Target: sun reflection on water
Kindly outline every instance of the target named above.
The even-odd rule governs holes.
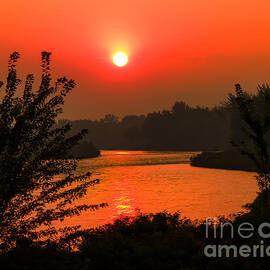
[[[128,155],[131,153],[127,151],[118,151],[114,153],[117,155]]]
[[[138,214],[139,210],[144,213],[157,212],[166,210],[169,212],[181,211],[182,214],[193,219],[200,219],[206,217],[214,217],[220,215],[228,215],[240,211],[242,205],[252,201],[256,195],[257,187],[253,173],[238,171],[221,170],[191,167],[187,162],[191,154],[176,152],[172,153],[156,152],[130,151],[103,151],[102,156],[96,159],[82,160],[80,163],[80,174],[92,168],[93,172],[92,179],[99,178],[102,182],[93,188],[89,189],[85,197],[81,198],[78,203],[97,204],[106,202],[110,205],[106,208],[91,212],[87,212],[78,217],[74,217],[68,220],[69,225],[81,225],[84,227],[92,227],[111,222],[115,219],[125,215],[132,216]]]

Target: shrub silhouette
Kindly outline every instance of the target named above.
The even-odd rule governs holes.
[[[56,220],[63,220],[66,216],[79,215],[81,211],[98,209],[106,204],[94,205],[79,205],[72,207],[67,206],[74,201],[84,195],[88,187],[97,184],[100,180],[90,180],[90,172],[83,175],[75,175],[74,172],[77,166],[77,159],[66,159],[67,152],[82,139],[87,130],[83,130],[68,138],[67,133],[71,127],[67,124],[60,128],[55,128],[56,117],[61,113],[65,97],[75,86],[75,82],[64,77],[59,78],[53,85],[50,70],[50,52],[42,52],[42,74],[40,86],[37,91],[33,90],[34,77],[31,73],[26,79],[23,92],[20,96],[19,86],[22,81],[17,77],[16,66],[20,54],[15,52],[10,55],[8,66],[8,75],[6,85],[0,101],[0,229],[0,250],[6,250],[15,245],[18,239],[26,238],[30,240],[43,240],[48,236],[54,237],[58,232],[51,224]],[[70,227],[61,230],[67,234],[79,230]],[[0,82],[0,87],[5,83]],[[42,225],[42,229],[37,229]]]
[[[237,108],[240,118],[243,122],[239,122],[239,129],[242,130],[242,137],[235,138],[232,143],[240,152],[254,162],[258,174],[256,177],[260,191],[269,191],[270,187],[270,170],[269,147],[270,114],[270,87],[267,85],[262,85],[258,87],[257,95],[251,95],[241,89],[241,85],[237,84],[235,86],[235,95],[229,95],[229,102]]]

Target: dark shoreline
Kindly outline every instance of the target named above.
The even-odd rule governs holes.
[[[239,170],[251,172],[255,172],[257,170],[256,169],[253,163],[245,156],[234,150],[227,150],[225,151],[206,151],[199,154],[191,158],[191,163],[190,161],[191,166],[198,167],[213,168],[220,169],[235,170]]]
[[[246,171],[251,172],[257,171],[253,164],[249,159],[238,152],[234,150],[216,151],[206,151],[182,150],[160,149],[149,149],[141,148],[137,149],[131,148],[105,148],[107,149],[102,149],[94,151],[90,151],[93,152],[89,154],[89,152],[85,155],[79,155],[74,158],[81,160],[91,158],[96,158],[102,156],[102,151],[149,151],[153,152],[157,151],[162,152],[194,152],[194,156],[190,158],[190,165],[194,167],[211,168],[215,169],[236,170]]]

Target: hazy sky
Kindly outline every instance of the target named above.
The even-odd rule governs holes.
[[[1,0],[0,8],[0,78],[5,79],[8,54],[17,49],[22,55],[19,71],[22,78],[27,73],[39,74],[40,51],[47,50],[52,52],[52,67],[55,76],[66,75],[76,80],[78,86],[68,98],[65,108],[64,117],[73,119],[84,118],[98,118],[107,113],[114,113],[120,116],[127,114],[139,114],[169,108],[178,100],[182,100],[192,105],[215,105],[224,99],[235,83],[240,82],[247,90],[254,91],[258,83],[270,82],[270,0],[265,0],[114,0]],[[115,67],[112,62],[112,53],[123,49],[129,56],[129,64],[123,68]]]

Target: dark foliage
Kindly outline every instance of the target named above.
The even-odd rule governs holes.
[[[64,77],[58,79],[53,84],[50,72],[50,53],[42,51],[42,73],[41,82],[37,91],[33,91],[34,75],[27,75],[22,95],[18,87],[22,81],[17,77],[16,64],[20,55],[16,52],[10,55],[8,67],[8,75],[5,88],[1,95],[0,108],[0,229],[0,250],[6,250],[15,245],[17,241],[26,237],[30,240],[44,240],[47,236],[54,237],[58,232],[51,224],[57,220],[63,220],[66,216],[79,215],[81,211],[93,210],[106,205],[80,205],[69,207],[69,204],[85,194],[88,187],[97,184],[99,180],[90,180],[90,173],[83,175],[73,175],[78,163],[75,159],[66,159],[67,154],[83,137],[87,130],[82,130],[71,136],[66,136],[71,127],[68,123],[60,128],[55,128],[56,117],[61,113],[65,97],[75,87],[75,82]],[[64,228],[63,233],[75,232],[77,228]],[[4,86],[1,81],[0,86]],[[42,230],[38,228],[42,225]]]
[[[256,229],[261,222],[270,221],[269,210],[267,216],[258,216],[256,211],[258,204],[264,203],[265,193],[263,197],[259,196],[255,201],[251,211],[246,214],[240,214],[234,217],[234,221],[221,217],[209,226],[209,237],[206,239],[205,224],[198,222],[194,222],[182,217],[177,213],[173,214],[163,213],[140,215],[134,218],[128,217],[117,220],[112,224],[107,225],[84,234],[84,239],[78,251],[72,252],[58,248],[52,244],[48,244],[45,248],[33,243],[23,243],[0,258],[0,265],[6,269],[79,269],[92,270],[101,269],[124,270],[146,269],[153,270],[162,270],[166,269],[173,270],[183,269],[188,270],[214,270],[241,269],[245,270],[268,269],[270,265],[269,257],[244,258],[240,257],[225,257],[209,258],[204,255],[204,248],[208,245],[234,245],[238,247],[245,245],[251,246],[260,244],[260,239],[255,232],[252,238],[244,239],[236,235],[232,239],[230,227],[224,227],[223,238],[218,234],[214,238],[214,228],[220,231],[219,222],[233,222],[235,231],[241,223],[246,222],[252,223]],[[270,245],[269,239],[264,239],[265,246]]]
[[[72,123],[74,134],[83,128],[87,128],[90,132],[85,138],[86,141],[92,141],[100,149],[123,149],[146,150],[175,150],[190,151],[211,150],[224,149],[229,147],[230,128],[230,115],[226,107],[216,107],[212,109],[199,107],[192,108],[183,102],[176,102],[172,109],[159,112],[150,113],[144,116],[129,115],[120,120],[115,115],[107,115],[98,121],[84,120],[71,121],[63,120],[59,121],[59,127],[64,123]]]
[[[270,89],[269,85],[264,85],[258,86],[258,90],[256,95],[252,95],[242,90],[239,84],[237,84],[235,90],[235,95],[230,95],[229,98],[228,103],[232,108],[236,108],[240,119],[238,129],[242,132],[238,136],[234,136],[232,143],[240,152],[254,162],[258,174],[257,179],[260,190],[262,191],[270,189],[270,170],[269,147],[269,142],[270,136],[269,132],[270,128]]]

